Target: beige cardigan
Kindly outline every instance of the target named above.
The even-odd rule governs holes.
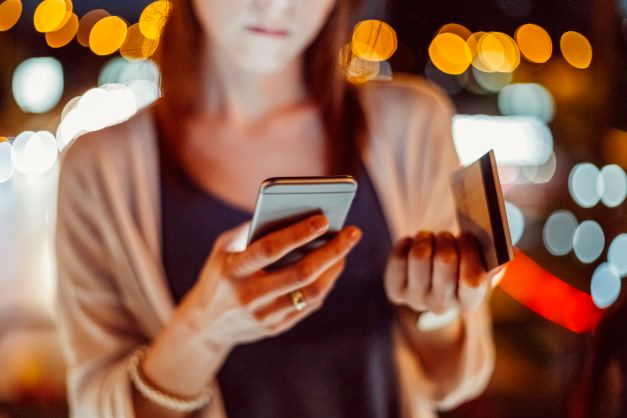
[[[129,353],[138,345],[150,341],[167,321],[174,309],[161,260],[158,156],[152,115],[150,107],[126,122],[82,137],[65,153],[60,177],[56,245],[58,260],[58,300],[59,325],[68,367],[69,402],[72,416],[84,418],[110,418],[133,417],[131,390],[126,368]],[[394,240],[422,229],[457,231],[452,200],[448,185],[449,174],[459,165],[451,137],[452,106],[446,97],[420,79],[406,78],[395,82],[369,84],[361,90],[370,126],[369,147],[363,157],[381,201],[387,222]],[[427,379],[416,356],[396,329],[394,340],[403,417],[433,417],[436,409],[449,409],[482,392],[488,383],[494,365],[494,353],[488,309],[486,304],[464,316],[465,336],[462,356],[457,373],[445,384]],[[217,382],[213,382],[214,401],[197,416],[212,418],[226,418]]]

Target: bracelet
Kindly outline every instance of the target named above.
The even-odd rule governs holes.
[[[148,346],[141,346],[135,350],[129,360],[128,367],[129,376],[135,387],[141,394],[151,401],[158,405],[171,410],[179,412],[189,412],[197,410],[207,405],[211,399],[211,393],[210,388],[206,388],[200,395],[192,399],[184,399],[175,397],[167,394],[149,385],[141,375],[140,370],[140,365],[148,350]]]

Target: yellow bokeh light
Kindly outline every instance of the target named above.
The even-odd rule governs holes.
[[[438,35],[444,33],[452,33],[457,35],[466,41],[470,37],[472,33],[469,29],[464,26],[460,24],[454,23],[450,23],[442,26],[437,32]]]
[[[56,27],[51,31],[56,31],[62,28],[67,24],[71,17],[73,13],[73,4],[71,0],[64,0],[65,4],[66,10],[64,17],[57,27]]]
[[[138,23],[135,23],[128,28],[127,36],[123,44],[120,48],[120,54],[125,58],[130,60],[145,59],[150,58],[157,49],[159,41],[146,38],[141,32]]]
[[[8,140],[8,138],[6,137],[0,136],[0,143],[3,142],[7,142]]]
[[[377,20],[365,20],[358,23],[353,30],[351,45],[352,52],[357,56],[365,60],[372,61],[384,61],[390,58],[397,49],[397,38],[396,33],[392,27],[383,21]]]
[[[34,22],[35,29],[40,32],[49,32],[55,30],[63,21],[66,16],[67,8],[64,0],[43,0],[38,6],[35,11],[33,20]]]
[[[61,28],[53,32],[49,32],[45,35],[47,44],[53,48],[59,48],[64,46],[71,42],[78,30],[79,24],[78,18],[76,14],[72,13],[70,18],[65,25]]]
[[[89,39],[90,33],[94,25],[100,20],[111,15],[105,10],[103,9],[95,9],[88,12],[80,18],[79,22],[79,26],[77,34],[77,40],[79,44],[85,47],[89,47]]]
[[[517,68],[520,62],[520,52],[514,40],[506,34],[499,32],[490,32],[480,37],[476,45],[477,54],[473,64],[478,70],[485,72],[512,72]]]
[[[20,0],[4,0],[0,5],[0,31],[6,31],[12,28],[17,22],[21,16],[22,10],[22,4]]]
[[[115,16],[108,16],[98,21],[93,27],[89,36],[89,47],[96,55],[108,55],[113,53],[119,49],[125,41],[127,34],[127,25],[125,21],[119,17]]]
[[[548,61],[552,54],[552,42],[548,33],[540,26],[533,24],[526,24],[519,27],[515,33],[515,37],[522,54],[527,60],[536,63],[544,63]]]
[[[146,6],[140,15],[139,24],[140,31],[146,38],[154,40],[158,39],[165,24],[168,16],[171,10],[171,2],[166,0],[158,0]]]
[[[441,33],[434,38],[430,45],[428,50],[430,59],[435,66],[444,73],[456,75],[464,73],[472,62],[472,54],[470,48],[464,39],[458,35],[453,33]]]
[[[584,69],[589,67],[592,59],[592,48],[590,43],[584,35],[573,31],[568,31],[563,34],[560,40],[560,48],[563,56],[566,61],[575,68]]]

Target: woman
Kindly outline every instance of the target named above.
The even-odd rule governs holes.
[[[74,416],[87,417],[253,417],[387,417],[432,416],[437,408],[450,408],[484,390],[494,363],[486,301],[491,273],[484,273],[476,248],[467,236],[458,237],[447,177],[458,165],[450,134],[451,107],[445,98],[418,79],[354,88],[343,83],[336,60],[357,1],[219,0],[176,1],[161,38],[162,100],[125,123],[82,137],[66,154],[60,179],[57,238],[60,326],[68,361],[70,406]],[[244,249],[242,245],[260,182],[267,177],[342,174],[355,174],[360,186],[345,227],[336,237],[295,264],[271,273],[263,269],[284,254],[324,233],[328,226],[324,216],[315,216],[263,238]],[[429,330],[416,328],[420,312],[442,313],[460,311],[448,324]]]

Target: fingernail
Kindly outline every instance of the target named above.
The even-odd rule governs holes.
[[[310,222],[312,227],[316,230],[320,230],[328,226],[328,223],[325,216],[321,215],[316,215],[316,216],[312,218]]]
[[[356,227],[352,227],[350,232],[349,233],[349,239],[353,242],[355,242],[361,237],[362,233],[360,229]]]

